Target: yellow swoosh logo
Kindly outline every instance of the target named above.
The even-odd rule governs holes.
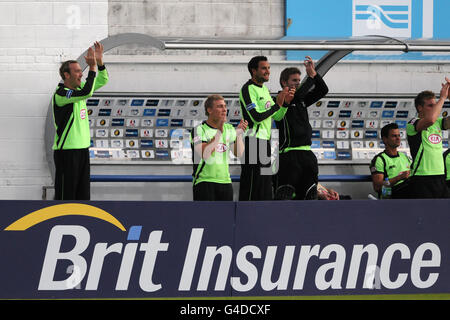
[[[107,212],[94,206],[84,204],[73,203],[61,204],[48,207],[35,211],[17,220],[4,229],[7,231],[23,231],[37,224],[50,219],[63,216],[75,215],[86,216],[97,218],[112,224],[121,230],[126,231],[125,227],[113,216]]]

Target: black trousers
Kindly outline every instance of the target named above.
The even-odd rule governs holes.
[[[392,187],[392,199],[410,199],[413,191],[412,190],[411,178],[406,180],[400,184]]]
[[[285,153],[281,153],[279,157],[279,169],[276,180],[277,181],[276,192],[285,186],[289,186],[293,187],[294,191],[293,199],[298,200],[313,199],[317,199],[318,169],[318,164],[317,159],[313,152],[308,150],[292,150]]]
[[[245,150],[244,155],[241,160],[240,189],[239,190],[239,201],[273,200],[272,185],[271,162],[270,164],[271,150],[270,141],[266,140],[249,137],[246,137],[245,142]]]
[[[55,177],[55,200],[90,200],[90,167],[89,148],[83,149],[59,150],[54,150],[54,161],[56,170]]]
[[[216,183],[210,182],[201,182],[193,186],[193,201],[233,201],[233,189],[231,183],[227,184]]]
[[[446,184],[445,177],[444,175],[436,175],[434,176],[414,176],[410,179],[410,183],[409,190],[410,194],[409,198],[413,199],[428,198],[448,198],[450,197],[448,188]]]

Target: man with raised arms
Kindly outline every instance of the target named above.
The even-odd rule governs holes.
[[[92,96],[94,92],[103,86],[108,82],[108,74],[103,63],[103,45],[96,41],[93,48],[89,47],[85,60],[89,67],[89,71],[86,81],[82,82],[83,71],[77,61],[71,60],[63,62],[59,70],[63,83],[60,83],[53,96],[52,103],[55,132],[53,148],[54,152],[54,161],[56,170],[55,177],[55,200],[90,200],[90,169],[89,148],[91,143],[89,123],[86,100]],[[98,65],[98,75],[95,73]]]
[[[424,91],[418,94],[415,99],[415,105],[418,116],[410,120],[407,125],[407,136],[413,161],[411,169],[411,198],[448,198],[448,193],[444,173],[445,173],[443,157],[442,136],[442,130],[448,130],[450,127],[450,117],[441,118],[440,116],[445,99],[449,96],[450,80],[446,77],[446,83],[442,85],[439,98],[437,101],[434,93],[430,91]]]

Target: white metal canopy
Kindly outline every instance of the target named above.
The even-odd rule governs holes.
[[[365,37],[335,38],[303,38],[287,37],[282,39],[266,40],[232,39],[225,40],[221,39],[179,38],[159,38],[164,44],[165,49],[182,50],[329,50],[394,51],[419,52],[450,52],[450,40],[410,39],[398,39],[381,36],[367,36]]]

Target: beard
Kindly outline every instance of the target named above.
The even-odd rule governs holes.
[[[400,144],[394,143],[393,143],[388,146],[393,149],[400,147]]]
[[[261,83],[266,82],[268,82],[268,80],[267,80],[262,76],[256,76],[255,78],[257,82]]]

